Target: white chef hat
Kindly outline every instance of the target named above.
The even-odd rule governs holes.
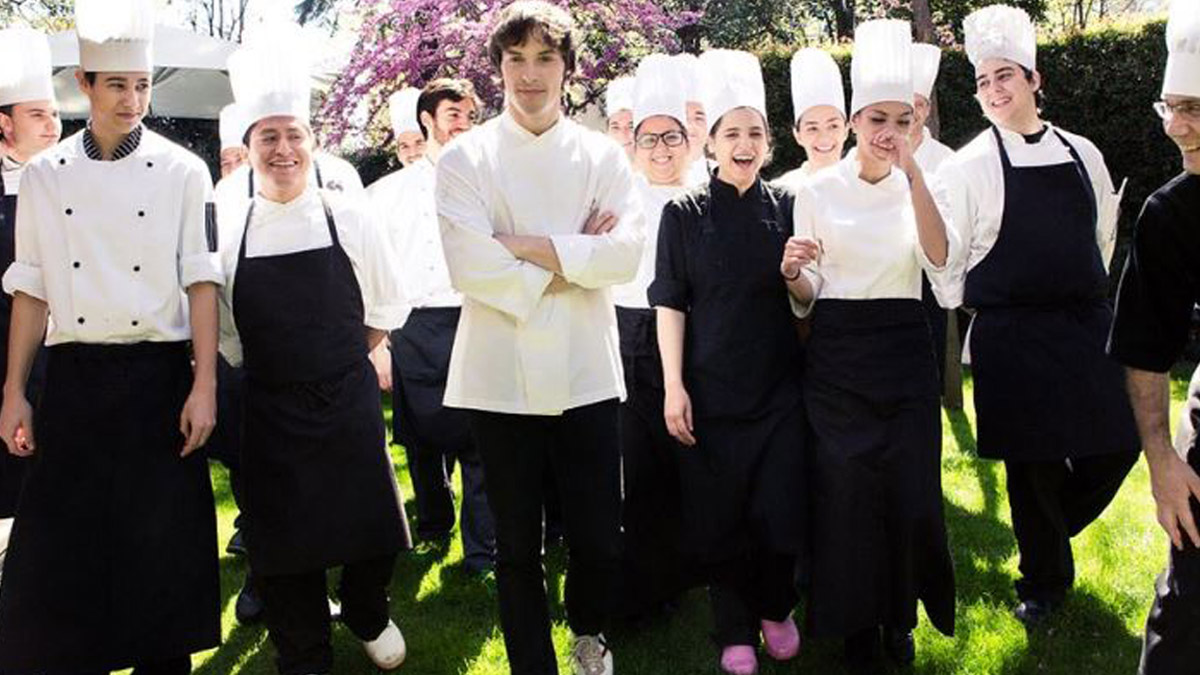
[[[706,112],[710,132],[724,114],[736,108],[748,107],[758,111],[766,123],[767,112],[763,79],[760,64],[756,56],[748,52],[738,50],[717,49],[704,52],[699,58],[698,65],[700,71],[701,97]]]
[[[30,101],[55,100],[52,76],[51,53],[46,35],[32,29],[20,27],[0,30],[0,64],[5,64],[0,70],[0,106],[9,105]]]
[[[75,0],[76,29],[79,45],[80,68],[86,72],[153,72],[152,44],[154,33],[155,12],[153,0]]]
[[[687,121],[685,96],[679,71],[671,56],[663,54],[653,54],[643,58],[638,67],[634,83],[633,104],[633,123],[635,130],[642,121],[651,116],[664,115],[676,119],[686,128]]]
[[[248,126],[244,121],[237,104],[233,103],[225,106],[219,113],[219,126],[220,146],[221,150],[244,146],[244,135]]]
[[[671,57],[678,72],[678,76],[682,84],[685,102],[702,104],[702,99],[698,61],[698,57],[693,54],[684,52]]]
[[[606,88],[605,105],[605,113],[608,118],[621,110],[633,110],[634,86],[634,78],[626,76],[611,80]]]
[[[422,90],[411,87],[406,87],[392,94],[388,100],[389,114],[394,135],[399,136],[404,133],[409,133],[413,132],[422,133],[417,111],[418,101]]]
[[[823,50],[812,48],[805,48],[798,51],[792,56],[790,69],[792,101],[794,113],[794,122],[798,123],[803,114],[812,107],[826,105],[836,108],[845,118],[846,117],[844,88],[840,70],[833,57]]]
[[[1195,97],[1200,97],[1200,0],[1172,0],[1166,34],[1168,57],[1163,86],[1162,94]]]
[[[275,116],[288,116],[298,118],[307,124],[310,120],[311,94],[310,63],[301,55],[306,54],[303,37],[298,26],[288,23],[273,24],[257,35],[253,42],[242,46],[229,57],[228,64],[230,80],[244,131],[262,119]]]
[[[915,42],[912,46],[912,86],[915,93],[930,99],[938,74],[941,57],[941,50],[935,45]]]
[[[850,114],[854,114],[871,104],[886,101],[896,101],[912,104],[913,96],[911,29],[909,22],[900,20],[882,19],[864,22],[856,28],[851,67],[852,101]]]
[[[1012,61],[1030,70],[1036,70],[1036,31],[1033,23],[1025,10],[1005,5],[991,5],[980,9],[967,16],[963,23],[965,50],[971,65],[978,67],[984,60],[996,58]]]

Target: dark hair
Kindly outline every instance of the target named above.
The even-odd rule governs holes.
[[[1035,106],[1039,111],[1044,107],[1045,99],[1043,89],[1040,85],[1034,92],[1035,100]],[[1034,71],[1024,66],[1019,66],[1026,80],[1031,84],[1033,83],[1034,75]]]
[[[85,80],[89,85],[94,86],[96,82],[97,77],[97,73],[92,71],[85,71],[83,75]]]
[[[746,106],[739,106],[728,111],[720,117],[710,126],[709,139],[715,138],[723,122],[724,118],[728,113],[743,107],[746,107],[758,113],[763,122],[767,144],[767,153],[763,163],[763,167],[770,165],[774,157],[774,141],[772,131],[763,114],[759,111],[753,108]]]
[[[15,104],[8,104],[0,106],[0,113],[11,118],[12,118],[14,110]],[[2,127],[0,130],[0,141],[4,140],[5,138]]]
[[[576,47],[578,40],[575,35],[575,23],[565,10],[542,0],[519,0],[504,8],[488,39],[488,58],[493,67],[499,72],[504,50],[524,43],[535,34],[544,42],[558,51],[564,61],[567,76],[573,73],[576,65]]]
[[[424,138],[428,140],[429,134],[421,120],[421,113],[426,112],[432,117],[436,117],[436,112],[441,102],[447,100],[456,103],[469,99],[473,101],[477,109],[481,109],[482,105],[471,82],[465,79],[438,78],[428,83],[423,89],[417,100],[417,114],[418,124]]]

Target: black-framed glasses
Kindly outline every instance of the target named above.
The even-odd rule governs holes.
[[[1186,120],[1195,122],[1200,121],[1200,101],[1192,100],[1176,103],[1172,103],[1165,101],[1158,101],[1153,104],[1153,108],[1160,118],[1164,120],[1168,119],[1168,117],[1176,115]]]
[[[660,141],[667,147],[672,148],[681,146],[687,141],[687,135],[680,131],[673,130],[661,134],[647,133],[638,135],[635,142],[638,148],[646,150],[652,150],[657,146]]]

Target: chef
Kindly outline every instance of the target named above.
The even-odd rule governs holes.
[[[246,372],[243,468],[248,553],[265,606],[265,624],[278,653],[277,668],[284,675],[331,672],[330,614],[326,599],[326,568],[343,566],[339,589],[343,623],[361,640],[371,661],[382,670],[395,669],[405,660],[404,636],[388,615],[387,591],[397,553],[410,545],[402,506],[388,455],[377,381],[367,353],[388,331],[402,323],[407,313],[390,246],[365,203],[317,186],[310,179],[314,142],[309,120],[310,88],[306,65],[295,56],[298,30],[282,25],[231,55],[229,69],[235,97],[248,122],[249,160],[258,179],[255,197],[244,212],[221,213],[221,260],[227,282],[222,297],[222,355]]]
[[[488,41],[488,58],[504,84],[504,112],[448,145],[437,164],[436,194],[444,248],[452,283],[465,299],[450,364],[444,404],[470,410],[472,434],[484,461],[489,501],[496,519],[498,588],[501,624],[512,674],[557,673],[542,564],[542,513],[547,475],[552,477],[561,499],[568,553],[566,615],[572,634],[572,672],[605,675],[612,673],[612,656],[601,633],[615,606],[619,564],[620,504],[620,457],[618,443],[618,402],[625,397],[616,321],[608,287],[634,278],[642,252],[642,215],[632,172],[622,150],[614,142],[567,119],[561,110],[562,90],[576,63],[574,23],[564,10],[547,2],[520,0],[503,9]]]
[[[396,154],[403,168],[413,165],[425,155],[427,141],[425,132],[418,118],[417,105],[422,89],[411,87],[406,87],[390,95],[388,100],[389,116],[396,145]]]
[[[833,58],[825,51],[814,48],[803,48],[794,54],[790,63],[791,86],[794,117],[793,134],[796,143],[804,150],[806,159],[801,166],[788,172],[776,179],[777,184],[796,192],[806,180],[822,169],[836,165],[841,158],[849,132],[845,110],[845,98],[841,72]]]
[[[12,454],[39,457],[26,478],[0,593],[0,673],[89,673],[134,668],[139,673],[189,673],[190,654],[217,646],[220,627],[215,511],[207,463],[197,451],[215,425],[215,374],[219,267],[210,178],[203,160],[142,126],[152,94],[154,3],[149,0],[78,0],[75,5],[80,57],[76,80],[90,107],[88,127],[33,159],[22,178],[16,227],[16,259],[4,275],[4,291],[14,296],[0,433]],[[31,364],[43,338],[48,346],[45,389],[35,412],[24,394]]]
[[[247,127],[240,118],[239,110],[235,104],[230,104],[221,109],[219,114],[220,162],[220,172],[222,179],[247,163],[247,150],[244,144],[244,139],[238,134]]]
[[[1200,1],[1176,0],[1171,3],[1166,33],[1168,54],[1161,100],[1155,104],[1166,133],[1180,150],[1183,172],[1148,197],[1136,225],[1132,250],[1123,273],[1109,346],[1110,353],[1127,367],[1128,387],[1150,473],[1158,520],[1171,539],[1169,565],[1156,583],[1156,597],[1147,622],[1139,675],[1170,675],[1192,671],[1200,660],[1200,494],[1197,410],[1200,405],[1200,371],[1193,375],[1186,407],[1173,445],[1169,429],[1169,370],[1180,358],[1190,332],[1194,305],[1200,300],[1200,280],[1195,263],[1200,257]]]
[[[52,82],[50,51],[46,36],[27,28],[0,29],[0,63],[8,64],[0,76],[0,267],[6,269],[14,260],[14,232],[18,190],[26,165],[38,154],[56,144],[60,138],[62,129]],[[28,461],[4,451],[0,456],[0,562],[7,545],[7,532],[16,508],[20,487]],[[5,294],[0,299],[0,371],[5,372],[12,298]],[[28,400],[36,401],[40,382],[44,374],[44,359],[39,357],[26,394]]]
[[[812,314],[812,332],[807,344],[804,398],[815,440],[810,478],[812,512],[810,593],[807,626],[814,635],[842,637],[848,662],[865,667],[878,655],[881,637],[889,657],[901,666],[915,659],[914,634],[920,601],[935,628],[948,636],[954,633],[955,583],[944,518],[941,485],[941,418],[932,343],[919,295],[923,271],[936,281],[952,274],[957,239],[946,223],[944,194],[914,159],[907,137],[914,122],[910,67],[911,29],[907,21],[879,20],[861,23],[856,30],[852,66],[851,122],[857,139],[854,151],[834,168],[816,174],[796,194],[795,231],[781,266],[800,316]]]
[[[910,144],[915,159],[925,175],[935,176],[942,165],[953,154],[952,150],[930,135],[927,123],[931,115],[933,90],[940,66],[941,51],[936,45],[915,43],[912,46],[913,117],[910,135]],[[927,277],[923,275],[922,286],[922,297],[934,342],[934,352],[939,382],[944,380],[941,375],[944,368],[946,354],[948,314],[946,309],[940,305]]]
[[[698,56],[688,53],[681,53],[673,56],[673,62],[678,71],[677,77],[683,84],[685,94],[690,153],[690,165],[685,182],[689,187],[708,184],[710,177],[710,166],[705,151],[709,127],[701,93],[701,77],[698,67]]]
[[[1115,193],[1102,155],[1091,142],[1040,119],[1037,102],[1042,78],[1036,68],[1036,29],[1024,10],[994,4],[971,14],[964,23],[966,53],[975,70],[977,99],[991,126],[944,164],[940,173],[951,189],[951,219],[967,249],[948,299],[975,311],[966,345],[973,371],[979,455],[1004,460],[1013,526],[1020,554],[1016,618],[1036,625],[1061,605],[1076,576],[1069,540],[1098,517],[1114,496],[1137,457],[1137,435],[1120,367],[1104,354],[1105,341],[1112,314],[1107,295],[1107,266],[1112,256],[1120,194]]]
[[[453,288],[443,252],[435,201],[436,164],[446,143],[474,126],[481,105],[469,80],[439,79],[429,82],[414,105],[424,132],[425,154],[408,167],[380,179],[367,189],[379,220],[392,241],[404,289],[413,310],[402,328],[392,332],[387,366],[393,391],[393,438],[405,448],[416,501],[418,537],[424,541],[447,542],[456,520],[450,478],[456,461],[462,468],[461,530],[464,567],[476,574],[492,569],[495,544],[494,527],[485,491],[482,462],[470,436],[468,413],[443,406],[449,362],[461,312],[462,296]]]
[[[699,58],[705,74],[703,96],[711,124],[707,143],[718,165],[707,187],[692,190],[664,207],[658,236],[655,276],[647,294],[656,311],[659,349],[663,365],[665,423],[676,441],[682,499],[684,547],[709,584],[721,668],[729,674],[748,675],[758,670],[756,649],[762,636],[768,656],[783,662],[799,654],[800,636],[792,614],[797,599],[793,581],[797,557],[804,549],[804,423],[799,384],[801,354],[779,265],[790,230],[791,194],[760,179],[760,171],[771,151],[763,81],[757,57],[742,51],[710,50]]]
[[[670,55],[655,54],[644,57],[638,66],[633,94],[634,162],[638,175],[637,186],[645,218],[646,242],[635,280],[613,288],[627,396],[620,408],[620,440],[623,464],[623,555],[621,616],[635,620],[670,605],[689,584],[682,555],[679,479],[674,442],[664,424],[662,366],[657,343],[655,311],[648,303],[647,289],[654,276],[658,229],[664,205],[687,190],[684,183],[690,157],[683,83]]]
[[[633,126],[632,117],[634,77],[619,77],[609,82],[605,96],[605,109],[607,134],[624,149],[629,160],[633,162]]]

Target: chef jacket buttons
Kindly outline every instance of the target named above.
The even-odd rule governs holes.
[[[59,164],[65,166],[66,164],[66,159],[64,158],[60,158],[59,160]]]
[[[85,322],[85,318],[83,317],[78,317],[77,322],[79,324],[84,324]]]
[[[136,272],[140,272],[141,267],[139,266],[141,265],[136,265],[133,267],[133,271]]]
[[[65,211],[66,215],[70,216],[71,215],[73,214],[73,209],[69,208],[68,207]]]
[[[132,322],[131,320],[131,325],[135,327],[139,325],[139,321],[137,320],[133,320]]]
[[[141,217],[145,217],[145,211],[143,210],[139,210],[138,212],[138,216]]]
[[[152,161],[147,161],[146,165],[148,168],[152,168],[154,165]]]
[[[81,267],[81,263],[77,261],[76,260],[73,264],[73,266],[75,269],[79,269]]]

